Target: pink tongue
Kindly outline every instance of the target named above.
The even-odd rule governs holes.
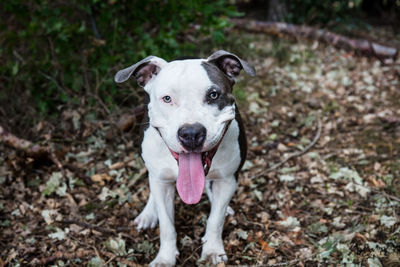
[[[189,204],[195,204],[199,202],[201,198],[203,191],[205,183],[205,178],[204,169],[202,163],[201,153],[180,153],[179,156],[179,169],[177,183],[177,187],[178,193],[184,203]]]

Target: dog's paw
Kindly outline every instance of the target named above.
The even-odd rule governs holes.
[[[160,250],[156,257],[149,265],[149,267],[170,267],[174,266],[176,262],[176,258],[179,254],[178,250],[176,249],[172,249],[172,251],[169,247],[168,249]]]
[[[173,261],[169,259],[167,259],[156,257],[149,265],[149,267],[170,267],[175,266],[175,264],[176,260],[174,259]]]
[[[223,246],[222,239],[221,241],[211,242],[209,242],[205,241],[203,248],[201,257],[201,261],[207,261],[213,264],[217,264],[223,262],[227,262],[228,259],[225,251]]]
[[[142,230],[150,228],[155,228],[158,222],[158,217],[156,212],[150,209],[145,208],[135,219],[134,222],[134,224],[139,231]]]

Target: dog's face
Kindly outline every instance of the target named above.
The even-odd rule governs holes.
[[[119,71],[114,79],[118,82],[126,81],[132,73],[140,84],[150,96],[150,102],[148,106],[151,126],[157,129],[170,150],[178,154],[189,152],[206,152],[215,147],[222,137],[227,126],[235,117],[234,97],[232,95],[232,87],[236,77],[243,68],[249,75],[254,75],[254,69],[244,61],[230,53],[220,50],[212,55],[207,59],[201,59],[179,60],[168,63],[160,58],[151,56],[126,69]]]
[[[186,60],[174,61],[165,65],[154,79],[145,86],[146,91],[150,94],[149,112],[150,124],[158,130],[169,148],[178,154],[186,152],[203,152],[211,150],[220,140],[228,123],[235,118],[235,114],[234,99],[232,95],[232,82],[223,72],[214,65],[199,59],[200,60]],[[194,137],[189,137],[191,133]]]
[[[255,74],[254,68],[233,54],[220,50],[205,59],[179,60],[168,63],[160,58],[151,56],[129,67],[118,72],[115,77],[115,82],[124,82],[133,74],[137,80],[139,85],[143,87],[150,96],[150,101],[148,105],[150,125],[157,130],[172,154],[178,161],[178,168],[177,186],[178,192],[184,202],[188,204],[194,204],[200,200],[204,187],[205,177],[210,167],[212,158],[230,123],[235,117],[235,106],[232,94],[232,88],[235,79],[242,68],[251,75]]]

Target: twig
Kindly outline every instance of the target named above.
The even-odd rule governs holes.
[[[94,34],[97,39],[102,39],[102,38],[98,30],[98,29],[95,19],[92,14],[94,12],[90,11],[89,15],[90,21],[92,28]]]
[[[110,259],[109,257],[109,260],[103,265],[108,266],[109,262],[110,264],[115,258],[116,260],[117,255],[113,255]]]
[[[376,193],[381,194],[387,198],[400,202],[400,198],[397,197],[389,194],[384,191],[377,190],[372,188],[372,191]]]
[[[259,173],[250,178],[250,179],[254,179],[259,177],[269,172],[278,168],[288,161],[296,157],[302,156],[304,154],[317,143],[320,137],[322,128],[322,123],[320,118],[318,118],[318,127],[316,135],[311,143],[308,145],[301,151],[294,153],[283,160],[282,161]]]
[[[89,95],[95,98],[102,107],[104,110],[108,115],[111,114],[111,113],[109,109],[99,96],[96,94],[90,93],[87,95]]]
[[[290,261],[278,263],[272,264],[267,264],[266,266],[270,267],[285,266],[292,266],[292,264],[296,263],[301,260],[299,259],[295,259]]]
[[[98,257],[103,264],[104,261],[101,256],[98,250],[95,246],[91,246],[94,251],[95,251],[95,254],[97,257],[97,259]]]
[[[191,258],[192,258],[197,251],[201,248],[202,248],[202,247],[204,243],[201,244],[201,245],[194,249],[192,253],[185,259],[181,265],[184,266],[185,266],[186,262]]]
[[[52,81],[56,86],[59,90],[60,92],[65,93],[66,93],[66,91],[58,82],[54,77],[52,77],[41,71],[38,72],[44,77],[50,81]]]
[[[26,60],[15,50],[13,50],[13,55],[20,61],[24,64],[26,64]]]
[[[99,252],[104,255],[113,260],[117,260],[119,262],[128,266],[136,267],[140,266],[142,266],[131,261],[120,256],[116,256],[116,255],[110,252],[102,251]]]

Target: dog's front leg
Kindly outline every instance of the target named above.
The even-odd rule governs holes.
[[[173,181],[156,179],[156,178],[150,176],[150,189],[155,202],[158,216],[159,220],[160,234],[160,248],[158,253],[156,257],[150,264],[151,267],[160,266],[171,266],[175,265],[176,258],[179,254],[176,245],[176,233],[174,225],[174,198],[175,190]]]
[[[202,240],[204,241],[201,259],[204,260],[211,260],[212,264],[216,264],[223,261],[227,261],[227,257],[224,248],[222,239],[222,235],[224,220],[228,205],[231,198],[235,191],[236,187],[236,181],[233,175],[231,178],[225,179],[217,179],[213,181],[212,186],[212,191],[211,212],[209,218],[207,222],[206,232]]]

